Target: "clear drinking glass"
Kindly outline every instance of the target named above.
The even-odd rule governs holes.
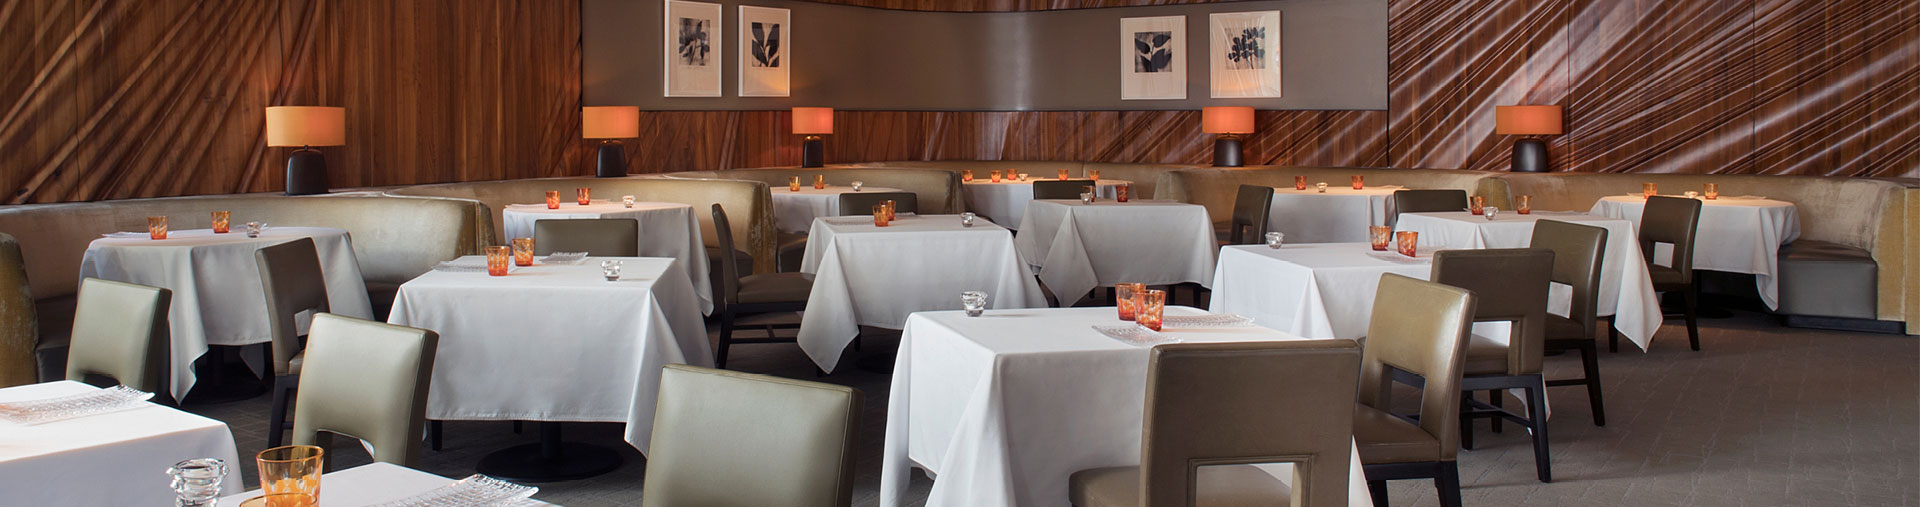
[[[1022,173],[1018,173],[1017,176],[1020,181],[1026,181],[1030,179],[1029,174],[1024,172]]]
[[[228,233],[230,228],[230,211],[213,211],[211,214],[211,227],[214,233],[219,234]]]
[[[968,317],[978,317],[982,315],[986,307],[988,297],[987,294],[981,291],[966,291],[961,293],[963,307]]]
[[[1471,196],[1469,199],[1469,210],[1471,214],[1478,215],[1482,214],[1484,208],[1485,200],[1485,196]]]
[[[1530,214],[1531,208],[1530,199],[1530,195],[1522,195],[1517,197],[1516,212],[1523,215]]]
[[[623,265],[623,261],[619,260],[604,260],[601,264],[603,275],[607,281],[616,281],[620,279]]]
[[[582,206],[588,206],[591,202],[591,192],[590,188],[586,188],[577,188],[576,191],[577,203]]]
[[[863,181],[856,180],[851,182],[851,187],[854,191],[859,192],[862,188],[864,184]]]
[[[1084,192],[1079,195],[1080,201],[1084,204],[1091,204],[1094,199],[1094,194],[1090,192]]]
[[[633,208],[636,201],[635,196],[631,195],[622,196],[622,203],[625,208]]]
[[[259,237],[266,224],[255,221],[246,223],[247,231],[246,233],[249,238],[255,238]]]
[[[559,209],[559,191],[547,191],[545,197],[545,202],[548,209]]]
[[[164,216],[149,216],[147,219],[150,236],[150,239],[157,240],[163,240],[168,238],[168,217]]]
[[[1388,226],[1369,226],[1369,236],[1371,248],[1376,251],[1386,251],[1392,238],[1392,228]]]
[[[963,227],[973,227],[977,219],[977,215],[972,212],[965,212],[961,214],[961,223]]]
[[[223,460],[212,458],[197,458],[178,462],[166,471],[172,479],[171,487],[176,493],[176,507],[209,507],[217,505],[223,482],[229,471]]]
[[[1125,321],[1133,321],[1141,298],[1146,289],[1143,283],[1118,283],[1114,285],[1117,310],[1119,319]]]
[[[513,238],[511,242],[514,264],[518,266],[532,266],[534,261],[535,241],[533,238]]]
[[[1318,193],[1325,193],[1328,187],[1328,184],[1324,182],[1320,182],[1315,185]]]
[[[1364,188],[1364,176],[1360,175],[1350,175],[1351,187],[1356,190],[1360,190]]]
[[[1285,235],[1280,232],[1268,232],[1264,234],[1266,245],[1273,249],[1278,249],[1282,247]]]
[[[1486,220],[1491,221],[1495,220],[1496,216],[1500,210],[1495,207],[1486,207],[1483,209],[1483,213]]]
[[[1162,330],[1163,317],[1166,295],[1165,291],[1159,290],[1144,290],[1141,295],[1135,318],[1136,322],[1154,331]]]
[[[1683,195],[1689,199],[1695,199],[1699,198],[1699,193],[1694,191],[1686,191]]]
[[[256,458],[264,504],[270,506],[300,506],[305,507],[318,505],[322,475],[323,450],[315,446],[294,445],[272,448],[260,452]]]
[[[504,276],[508,274],[508,267],[510,256],[509,246],[487,246],[485,250],[489,276]]]

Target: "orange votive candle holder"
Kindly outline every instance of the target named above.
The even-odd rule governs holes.
[[[164,216],[149,216],[147,219],[150,238],[154,240],[163,240],[168,238],[168,217]]]
[[[1360,175],[1353,175],[1350,177],[1352,189],[1359,190],[1364,189],[1364,176]]]
[[[889,226],[888,211],[884,203],[872,205],[871,212],[875,227],[884,227]]]
[[[228,233],[230,228],[230,211],[213,211],[211,214],[211,227],[214,233],[219,234]]]
[[[1485,200],[1484,196],[1471,196],[1469,199],[1469,210],[1472,215],[1482,215],[1484,212],[1484,208]]]
[[[1308,185],[1307,180],[1305,176],[1294,176],[1294,188],[1297,190],[1303,190],[1307,189]]]
[[[1135,322],[1157,332],[1162,329],[1164,309],[1166,300],[1166,292],[1161,290],[1144,290],[1136,294],[1140,294],[1136,309]]]
[[[1116,186],[1116,201],[1118,202],[1125,203],[1129,201],[1130,195],[1130,183]]]
[[[1070,179],[1069,169],[1058,169],[1057,172],[1057,179],[1062,181]]]
[[[1531,210],[1531,202],[1530,195],[1522,195],[1517,197],[1516,205],[1516,212],[1520,214],[1530,214]]]
[[[582,187],[576,189],[577,203],[582,206],[588,206],[591,202],[591,189]]]
[[[1388,226],[1369,226],[1369,239],[1372,250],[1379,251],[1386,251],[1391,240],[1392,236],[1392,228]]]
[[[1118,318],[1123,321],[1131,321],[1135,320],[1139,299],[1146,290],[1145,285],[1141,283],[1117,283],[1114,287]]]
[[[1643,198],[1649,198],[1658,195],[1658,187],[1656,183],[1650,182],[1642,183],[1642,190]]]
[[[511,253],[508,246],[487,246],[485,250],[488,272],[492,276],[504,276],[508,274],[508,266]]]
[[[1418,233],[1414,231],[1401,231],[1396,233],[1396,241],[1399,253],[1406,256],[1411,257],[1417,256],[1417,243]]]
[[[1703,195],[1706,200],[1716,200],[1719,194],[1718,188],[1716,183],[1704,183]]]
[[[960,174],[963,182],[969,182],[973,181],[973,170],[962,170]]]
[[[1101,171],[1097,169],[1088,169],[1087,171],[1088,179],[1094,181],[1098,181],[1101,175]]]
[[[818,174],[814,176],[813,183],[813,188],[818,189],[825,189],[827,185],[826,184],[825,176],[822,174]]]
[[[545,195],[545,201],[548,209],[559,209],[559,191],[547,191]]]
[[[793,176],[789,178],[789,190],[792,192],[796,192],[800,190],[800,176]]]
[[[532,266],[534,262],[535,240],[532,238],[515,238],[511,240],[512,246],[512,253],[514,264],[518,266]]]
[[[1002,181],[1002,175],[1001,171],[997,170],[990,170],[989,172],[990,180],[993,182],[998,182]]]
[[[889,199],[884,202],[884,205],[888,222],[896,220],[897,216],[897,205],[895,200]]]

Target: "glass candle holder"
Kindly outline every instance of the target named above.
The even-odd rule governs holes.
[[[962,170],[960,174],[963,182],[969,182],[973,181],[973,170]]]
[[[790,192],[796,192],[800,190],[800,176],[793,176],[789,178],[789,188]]]
[[[178,462],[166,472],[172,478],[170,486],[176,493],[176,507],[208,507],[215,506],[220,495],[223,479],[228,475],[229,469],[222,459],[211,458],[197,458]]]
[[[1130,196],[1130,184],[1116,185],[1116,201],[1123,203],[1129,202]]]
[[[1264,236],[1267,246],[1273,249],[1277,249],[1281,248],[1284,242],[1285,233],[1277,232],[1267,232]]]
[[[1392,228],[1388,226],[1369,226],[1369,239],[1372,250],[1379,251],[1386,251],[1391,240],[1392,236]]]
[[[861,191],[864,185],[863,181],[856,180],[849,183],[851,187],[855,192]]]
[[[1703,195],[1706,200],[1716,200],[1719,195],[1718,187],[1716,183],[1705,183],[1703,189]]]
[[[1117,283],[1114,287],[1117,310],[1119,319],[1123,321],[1133,321],[1136,315],[1139,298],[1146,289],[1143,283]]]
[[[513,238],[511,242],[514,264],[518,266],[532,266],[534,262],[535,240],[532,238]]]
[[[1522,195],[1517,197],[1515,212],[1523,215],[1530,214],[1531,210],[1530,195]]]
[[[1294,188],[1297,190],[1305,190],[1308,186],[1305,176],[1294,176]]]
[[[636,201],[635,196],[631,195],[622,196],[622,203],[625,208],[633,208]]]
[[[1360,175],[1352,175],[1350,177],[1352,189],[1359,190],[1364,189],[1364,176]]]
[[[1491,221],[1495,220],[1497,215],[1500,210],[1496,207],[1484,207],[1484,216],[1487,221]]]
[[[1482,215],[1485,202],[1484,196],[1471,196],[1469,199],[1469,210],[1472,215]]]
[[[1058,169],[1057,172],[1057,179],[1062,181],[1070,179],[1069,169]]]
[[[888,226],[887,212],[885,204],[873,204],[871,212],[876,227],[884,227]]]
[[[818,189],[825,189],[827,185],[824,174],[816,174],[813,179],[813,188]]]
[[[266,225],[265,223],[254,221],[256,222],[248,222],[246,225],[247,232],[246,233],[249,238],[258,238]]]
[[[981,316],[986,308],[988,296],[985,292],[979,291],[965,291],[960,294],[964,310],[969,317],[977,317]]]
[[[893,221],[897,219],[897,205],[895,200],[888,199],[884,202],[886,217],[889,222]]]
[[[548,209],[559,209],[559,191],[547,191],[545,194],[545,202]]]
[[[621,272],[623,265],[623,261],[615,259],[604,260],[601,264],[604,279],[608,281],[618,281],[621,276]]]
[[[1649,198],[1658,195],[1658,188],[1657,183],[1647,182],[1642,184],[1642,192],[1643,198]]]
[[[1084,204],[1090,204],[1094,202],[1094,194],[1090,192],[1083,192],[1079,194],[1080,201]]]
[[[219,234],[229,233],[230,227],[230,211],[213,211],[211,214],[211,227],[214,233]]]
[[[989,175],[991,182],[1002,182],[1002,175],[1001,171],[997,170],[990,170]]]
[[[164,216],[149,216],[147,220],[150,239],[157,240],[163,240],[168,238],[168,217]]]
[[[1318,193],[1326,193],[1328,186],[1328,184],[1324,182],[1318,182],[1315,186]]]
[[[504,276],[508,274],[508,267],[510,256],[509,246],[487,246],[485,250],[488,272],[492,276]]]
[[[1017,179],[1021,181],[1026,181],[1030,179],[1029,174],[1024,172],[1017,174]],[[1011,173],[1008,174],[1010,178],[1016,176]]]
[[[1139,302],[1136,311],[1135,322],[1154,331],[1160,331],[1162,327],[1166,295],[1164,290],[1146,290],[1140,292]]]
[[[1101,171],[1097,169],[1089,169],[1086,171],[1089,180],[1096,181],[1100,180]]]
[[[295,445],[267,449],[259,453],[256,458],[259,475],[260,490],[267,506],[309,506],[318,505],[322,476],[322,463],[323,449],[317,446]]]
[[[576,191],[577,203],[582,206],[586,206],[590,204],[591,200],[591,192],[590,188],[586,188],[577,188]]]
[[[1687,191],[1683,194],[1685,198],[1691,199],[1695,199],[1699,198],[1699,193],[1694,191]]]
[[[963,212],[960,217],[962,226],[965,227],[973,227],[977,220],[977,215],[972,212]]]
[[[1410,257],[1417,257],[1417,249],[1418,233],[1414,231],[1400,231],[1395,234],[1395,238],[1398,250],[1400,254]]]

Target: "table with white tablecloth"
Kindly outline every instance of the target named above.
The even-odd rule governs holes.
[[[902,216],[887,227],[876,227],[869,216],[816,219],[800,271],[813,276],[813,285],[796,341],[821,369],[831,372],[862,326],[901,329],[913,312],[962,309],[960,292],[977,290],[988,294],[988,308],[1045,307],[1046,298],[1016,251],[1010,231],[981,218],[971,227],[964,227],[957,215]]]
[[[680,260],[702,303],[702,314],[712,311],[712,286],[708,279],[709,263],[704,246],[699,218],[703,211],[683,203],[637,202],[630,209],[620,202],[591,201],[589,205],[582,206],[574,202],[561,203],[559,209],[548,209],[545,204],[516,204],[506,206],[503,211],[503,223],[507,238],[535,238],[535,222],[546,219],[631,218],[638,222],[638,257],[670,257]]]
[[[1501,211],[1494,220],[1464,212],[1407,213],[1400,216],[1396,230],[1418,232],[1420,245],[1446,249],[1522,248],[1530,246],[1534,224],[1539,220],[1555,220],[1603,228],[1609,232],[1602,256],[1602,273],[1596,304],[1597,316],[1614,316],[1613,326],[1644,350],[1664,320],[1632,222],[1575,212],[1534,211],[1528,215]],[[1568,285],[1554,284],[1549,312],[1566,317],[1571,299]]]
[[[1366,335],[1379,279],[1384,273],[1395,273],[1423,280],[1430,276],[1432,249],[1422,248],[1416,257],[1409,258],[1392,251],[1372,251],[1368,243],[1328,243],[1324,244],[1288,244],[1279,250],[1260,245],[1227,246],[1221,250],[1209,307],[1212,311],[1251,316],[1256,324],[1307,338],[1360,338]]]
[[[251,461],[240,462],[230,429],[219,421],[144,401],[137,408],[29,425],[0,420],[0,504],[28,506],[78,505],[150,506],[173,505],[175,496],[166,470],[179,461],[197,458],[217,458],[225,461],[232,471],[222,483],[223,490],[238,491],[241,486],[241,466],[252,466]],[[59,381],[0,389],[0,402],[38,400],[86,393],[98,389],[75,381]]]
[[[1404,188],[1397,186],[1369,186],[1358,190],[1352,189],[1348,181],[1342,181],[1322,193],[1312,186],[1304,190],[1297,190],[1291,187],[1276,187],[1269,213],[1267,232],[1283,232],[1287,243],[1321,243],[1364,242],[1368,240],[1368,226],[1386,225],[1388,200],[1395,191]]]
[[[376,462],[322,474],[318,507],[361,507],[403,500],[451,485],[456,480],[430,473],[384,462]],[[220,499],[222,505],[238,505],[247,500],[260,496],[258,489],[226,496]],[[512,505],[553,505],[539,500],[529,500]],[[240,473],[235,470],[232,475],[237,478]]]
[[[804,184],[798,191],[774,186],[771,191],[776,228],[779,232],[798,234],[808,233],[815,218],[840,216],[839,196],[848,193],[904,192],[896,188],[864,186],[857,192],[849,186],[828,186],[823,189],[816,189]],[[866,214],[871,210],[856,210],[858,214]]]
[[[1208,214],[1203,206],[1169,201],[1097,201],[1088,205],[1077,200],[1031,200],[1016,245],[1021,255],[1065,306],[1096,288],[1122,282],[1164,285],[1188,282],[1209,285],[1217,245]]]
[[[712,352],[693,287],[678,260],[669,258],[589,257],[578,265],[548,264],[512,268],[507,276],[491,276],[483,271],[431,271],[400,286],[388,323],[432,330],[440,334],[426,416],[438,420],[516,420],[626,423],[626,440],[642,452],[647,450],[662,364],[713,365]],[[600,264],[605,260],[622,260],[623,268],[619,281],[605,281]],[[457,266],[483,266],[484,257],[470,256],[451,262]]]
[[[990,310],[980,317],[968,317],[962,312],[915,313],[903,331],[889,392],[879,505],[893,507],[905,505],[912,467],[925,469],[935,480],[925,505],[932,507],[1068,506],[1068,477],[1079,470],[1139,464],[1150,348],[1117,341],[1094,330],[1091,326],[1122,324],[1111,307],[1093,308]],[[1172,337],[1188,342],[1272,341],[1301,339],[1263,327],[1165,330]],[[1357,456],[1350,473],[1349,505],[1371,506]],[[1203,310],[1169,305],[1167,315],[1203,315]],[[1283,480],[1292,478],[1286,465],[1262,466]],[[1306,409],[1352,410],[1348,407],[1302,407]]]
[[[990,218],[998,223],[1016,225],[1021,225],[1029,202],[1033,200],[1033,184],[1036,179],[993,181],[978,174],[975,179],[963,183],[962,187],[965,193],[967,210]],[[1117,199],[1119,186],[1132,185],[1130,180],[1102,179],[1095,180],[1096,194],[1099,199],[1108,200]]]
[[[1800,233],[1797,209],[1793,203],[1753,196],[1721,197],[1711,200],[1699,199],[1703,205],[1696,232],[1693,265],[1695,269],[1751,274],[1755,275],[1758,293],[1770,310],[1778,306],[1777,260],[1780,247],[1797,239]],[[1624,219],[1636,224],[1640,223],[1646,199],[1638,195],[1602,197],[1588,212],[1593,215]],[[1670,246],[1662,244],[1658,246],[1655,259],[1662,263],[1670,263]]]
[[[249,345],[272,341],[265,296],[255,256],[257,249],[303,238],[314,240],[323,275],[331,313],[365,319],[373,316],[368,294],[348,232],[336,228],[271,226],[254,239],[239,231],[216,234],[209,229],[172,231],[166,240],[152,240],[145,233],[116,235],[93,240],[84,254],[78,275],[172,289],[169,321],[171,336],[170,391],[177,400],[183,397],[196,381],[192,363],[208,350],[209,345]],[[303,331],[306,323],[303,318],[299,325]]]

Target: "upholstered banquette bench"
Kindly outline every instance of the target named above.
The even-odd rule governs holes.
[[[1305,176],[1310,184],[1324,182],[1334,185],[1347,185],[1353,175],[1363,175],[1366,185],[1396,185],[1414,189],[1459,189],[1469,194],[1487,197],[1487,206],[1508,208],[1505,185],[1495,177],[1503,173],[1458,170],[1285,166],[1258,166],[1239,168],[1211,168],[1179,170],[1162,173],[1157,198],[1185,201],[1205,206],[1216,223],[1224,223],[1230,216],[1238,187],[1243,184],[1273,187],[1293,187],[1295,176]]]
[[[1200,165],[1111,163],[1060,161],[994,161],[951,160],[947,161],[895,161],[852,164],[851,167],[937,169],[955,173],[969,169],[979,178],[986,178],[991,170],[1017,173],[1024,172],[1038,178],[1054,178],[1060,170],[1067,170],[1072,178],[1084,178],[1089,170],[1099,170],[1103,178],[1126,180],[1132,182],[1132,195],[1142,198],[1154,198],[1160,176],[1169,171],[1205,167]]]
[[[824,175],[829,185],[846,186],[857,180],[874,187],[894,188],[915,194],[922,214],[951,214],[965,211],[959,177],[948,172],[916,168],[876,168],[846,165],[836,165],[819,168],[777,167],[667,173],[661,176],[674,179],[722,179],[760,182],[774,189],[783,190],[788,186],[790,177],[800,177],[803,185],[811,185],[814,175]]]

